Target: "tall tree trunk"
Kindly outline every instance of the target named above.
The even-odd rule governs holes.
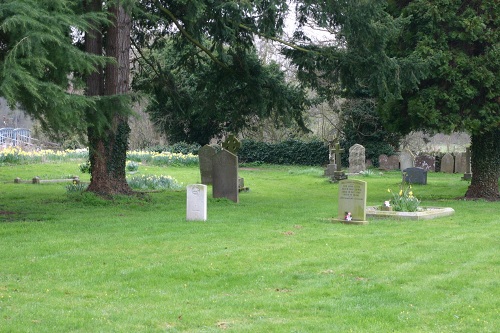
[[[471,183],[465,195],[466,199],[483,199],[491,201],[496,201],[500,200],[499,186],[500,168],[500,129],[496,129],[485,133],[475,134],[471,135],[471,162],[472,178]]]
[[[100,96],[95,109],[87,110],[88,125],[89,156],[91,167],[91,182],[87,190],[102,195],[129,194],[133,192],[126,181],[125,167],[129,133],[128,116],[127,110],[128,106],[129,76],[129,62],[131,19],[119,2],[109,8],[112,22],[107,30],[106,41],[106,56],[114,58],[115,62],[107,65],[104,71],[100,70],[87,77],[87,94],[91,96]],[[102,32],[97,29],[88,33],[86,37],[86,51],[97,54],[103,54]],[[88,8],[92,10],[102,10],[102,0],[90,0]]]

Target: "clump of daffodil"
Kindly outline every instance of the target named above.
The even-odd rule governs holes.
[[[414,195],[411,185],[403,181],[400,186],[400,190],[396,193],[390,189],[386,190],[393,195],[390,201],[390,205],[392,206],[395,211],[411,212],[415,212],[419,209],[420,201]]]

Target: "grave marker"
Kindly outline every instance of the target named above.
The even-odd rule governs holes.
[[[427,183],[427,171],[422,168],[414,167],[412,168],[408,168],[403,170],[403,181],[408,183],[411,184],[419,184],[426,185]]]
[[[214,156],[213,163],[212,177],[213,183],[213,198],[226,198],[237,203],[239,202],[238,175],[238,157],[232,153],[224,149]]]
[[[414,166],[417,167],[421,168],[427,171],[435,171],[435,157],[425,154],[421,154],[423,155],[418,155],[415,159]]]
[[[212,179],[213,159],[216,153],[216,149],[209,145],[205,145],[199,149],[198,153],[200,170],[201,180],[201,184],[208,185],[212,184]]]
[[[400,165],[400,169],[403,170],[414,167],[414,161],[415,159],[413,154],[410,150],[406,149],[402,151],[399,156]]]
[[[203,184],[193,184],[187,186],[186,221],[194,221],[196,220],[201,221],[207,221],[207,186]]]
[[[367,183],[360,180],[342,180],[339,182],[338,199],[338,213],[336,221],[349,224],[369,224],[366,220],[366,209],[367,187]]]
[[[450,153],[446,153],[441,159],[441,164],[440,168],[441,172],[448,173],[453,173],[454,171],[454,158]]]
[[[364,171],[365,171],[366,167],[365,160],[365,149],[362,145],[358,144],[354,144],[349,150],[349,172],[352,173],[358,173]]]

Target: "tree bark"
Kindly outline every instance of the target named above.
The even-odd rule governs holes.
[[[87,115],[88,126],[89,157],[91,168],[91,182],[87,190],[104,196],[120,194],[131,194],[132,191],[127,182],[125,168],[130,129],[128,124],[127,101],[127,94],[129,90],[129,60],[131,21],[130,16],[118,2],[109,8],[110,17],[112,21],[107,30],[105,51],[106,56],[114,58],[115,62],[107,64],[104,70],[100,69],[87,78],[87,95],[92,96],[102,96],[97,99],[96,108],[88,110]],[[86,52],[97,54],[103,54],[103,34],[98,28],[86,34]],[[102,0],[92,0],[87,4],[90,10],[102,10]]]
[[[472,178],[471,183],[465,195],[466,199],[484,199],[490,201],[496,201],[500,200],[499,186],[500,168],[500,129],[495,129],[488,132],[471,135],[471,162]]]

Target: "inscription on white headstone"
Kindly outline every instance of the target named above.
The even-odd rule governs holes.
[[[207,186],[202,184],[193,184],[187,186],[187,202],[186,219],[189,221],[196,221],[194,220],[203,221],[207,221]]]

